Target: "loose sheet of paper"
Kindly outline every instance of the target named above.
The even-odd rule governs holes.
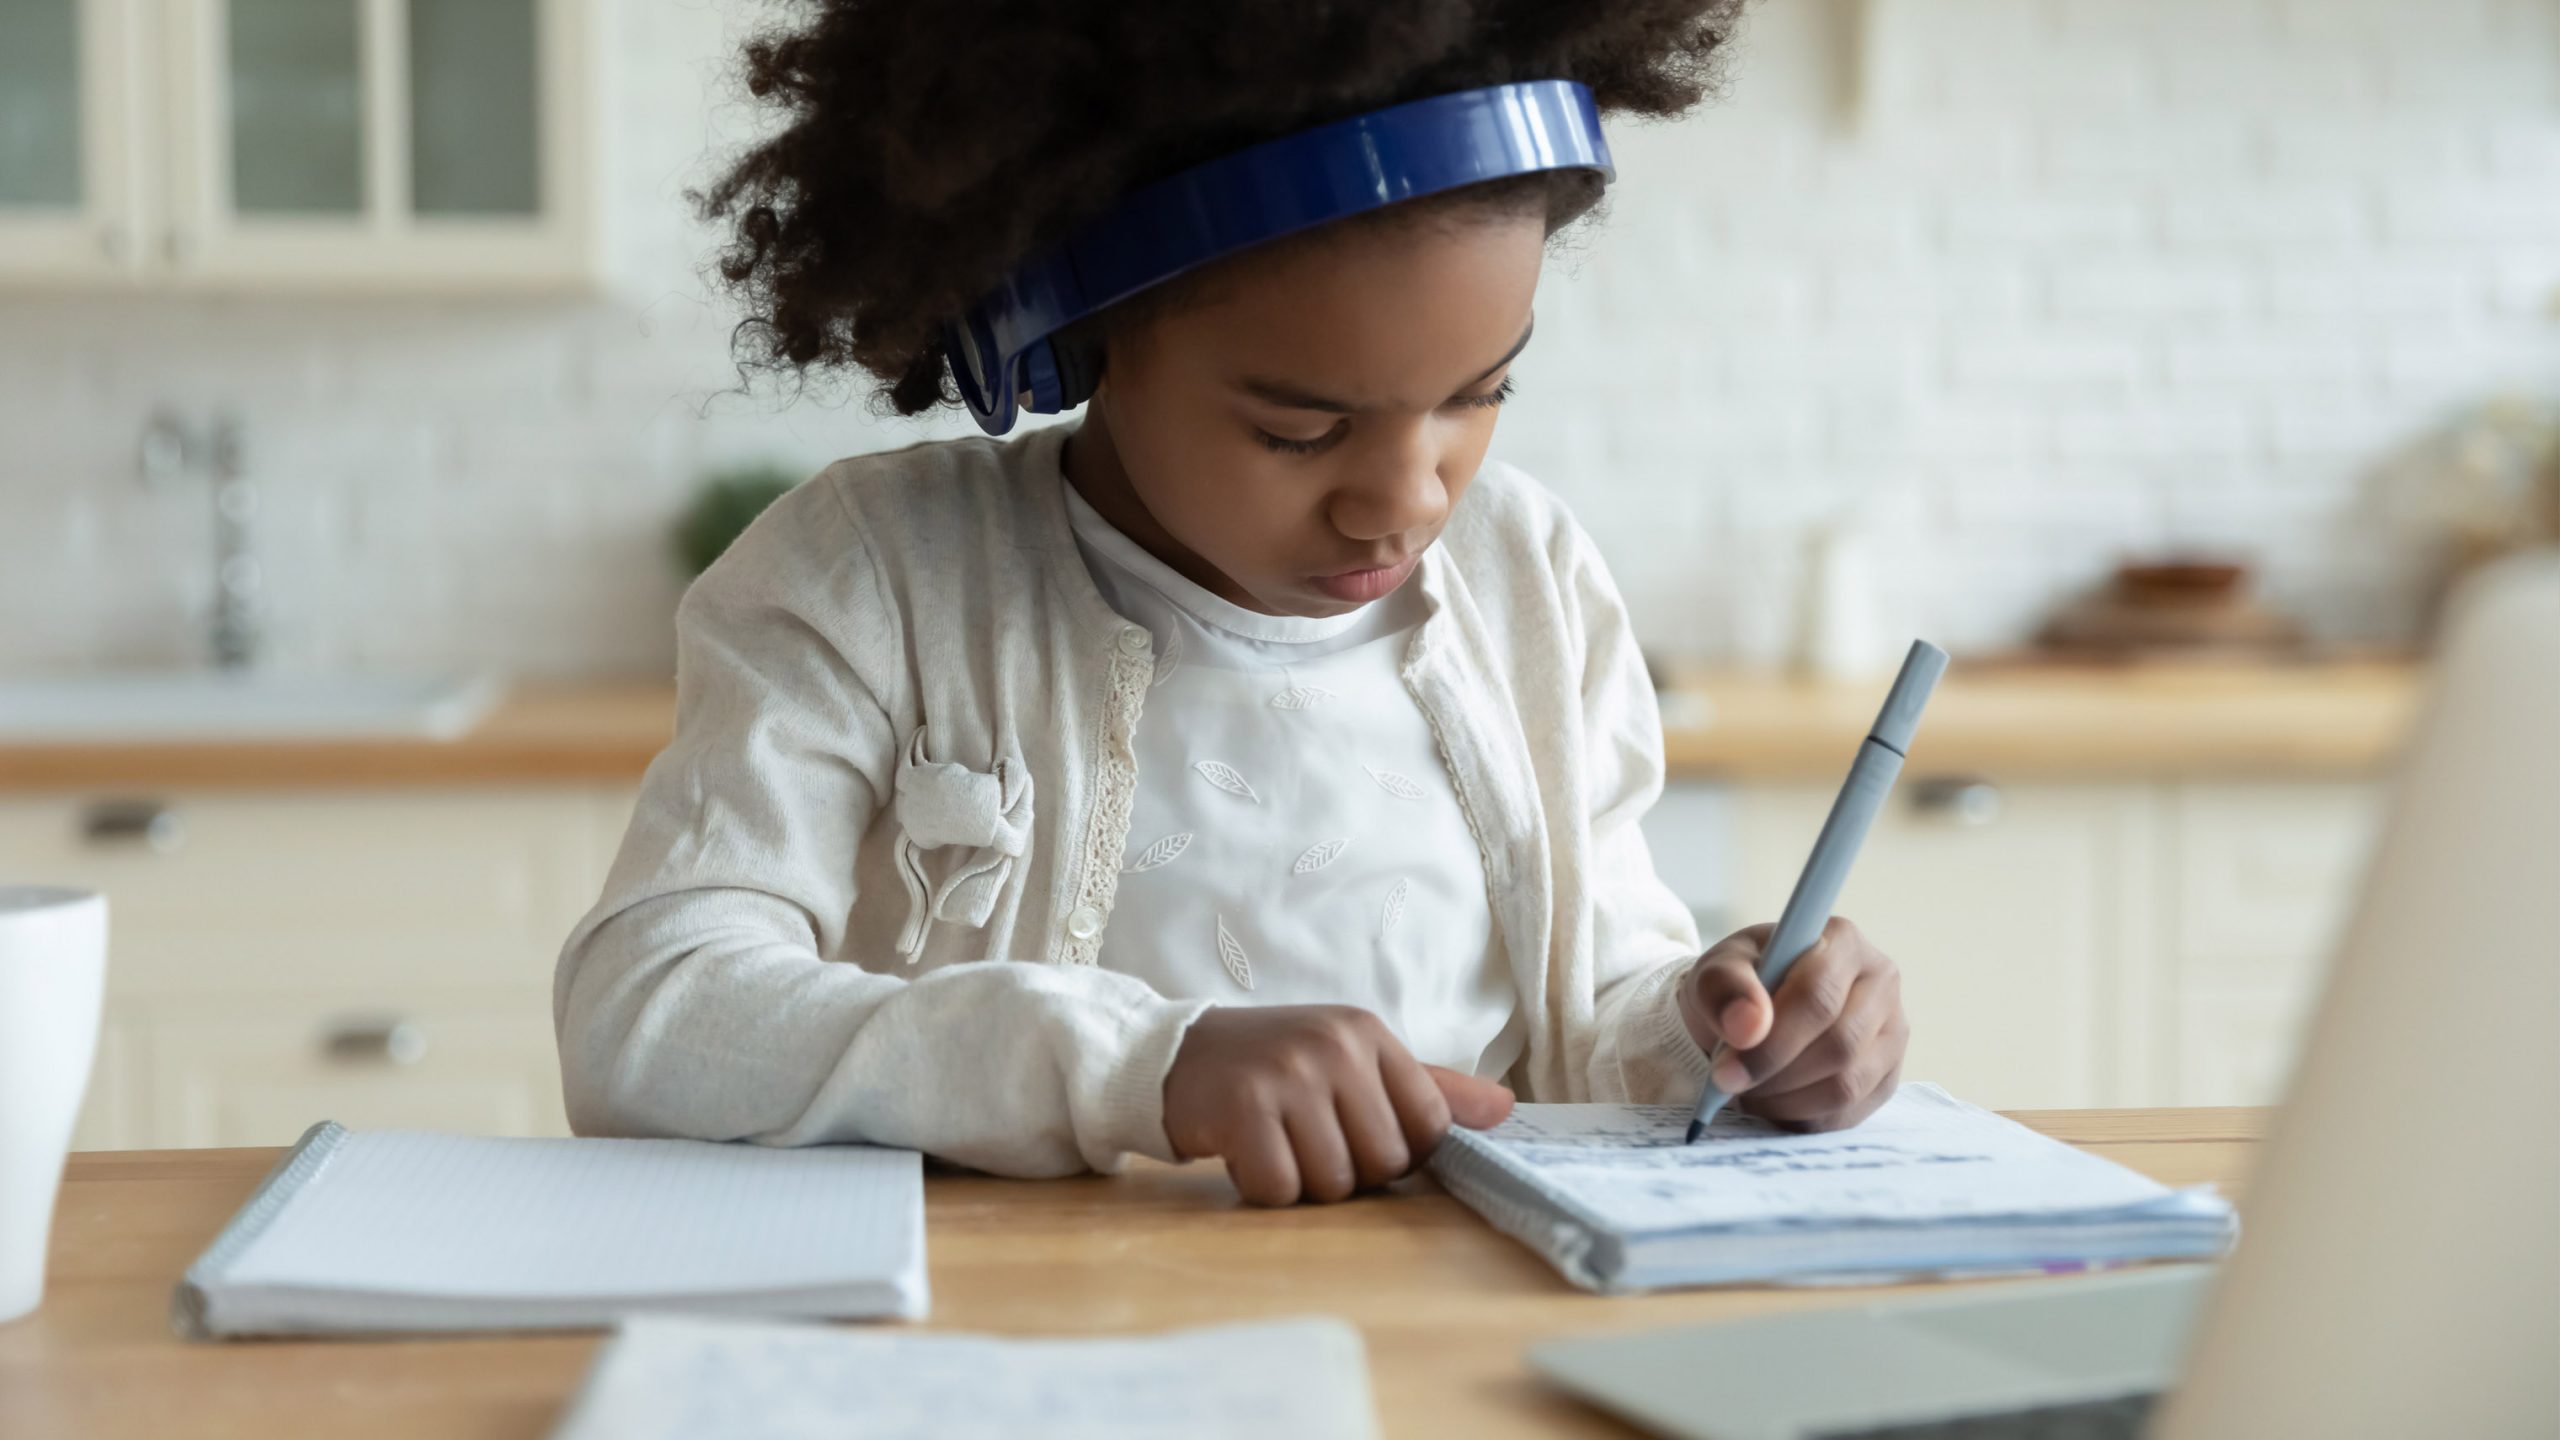
[[[1727,1109],[1694,1146],[1683,1142],[1691,1112],[1683,1106],[1523,1104],[1484,1137],[1610,1228],[1621,1233],[1811,1222],[1923,1223],[1942,1220],[2124,1210],[2174,1201],[2175,1193],[2149,1179],[1957,1100],[1934,1085],[1910,1083],[1859,1127],[1825,1134],[1794,1134]]]
[[[1377,1432],[1360,1337],[1339,1320],[1311,1319],[1217,1327],[1138,1337],[1021,1340],[934,1332],[879,1332],[650,1316],[631,1319],[608,1344],[554,1440],[815,1440],[1041,1436],[1048,1440],[1161,1440],[1202,1436],[1279,1440],[1316,1436],[1374,1440]]]

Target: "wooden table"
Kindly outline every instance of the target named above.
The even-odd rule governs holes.
[[[1215,1166],[1139,1165],[1123,1176],[1023,1183],[955,1173],[927,1180],[933,1327],[1031,1334],[1140,1331],[1209,1322],[1320,1312],[1346,1317],[1364,1330],[1379,1413],[1387,1436],[1625,1435],[1631,1433],[1537,1383],[1521,1358],[1531,1340],[1574,1332],[1620,1330],[1858,1300],[1872,1291],[1723,1290],[1624,1298],[1586,1296],[1423,1180],[1343,1205],[1262,1212],[1242,1207]],[[598,1344],[595,1336],[196,1344],[177,1341],[165,1324],[171,1285],[273,1163],[275,1149],[81,1153],[71,1159],[57,1216],[48,1302],[32,1317],[0,1327],[0,1437],[128,1437],[540,1437],[548,1432]],[[2215,1181],[2236,1190],[2264,1127],[2262,1110],[2027,1111],[2016,1118],[2169,1183]]]

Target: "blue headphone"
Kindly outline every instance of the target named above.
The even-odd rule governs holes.
[[[1312,226],[1461,186],[1542,171],[1582,168],[1615,178],[1593,97],[1581,83],[1552,79],[1498,85],[1408,102],[1263,143],[1139,188],[1063,244],[1024,263],[946,331],[945,352],[963,401],[984,431],[1002,436],[1021,410],[1055,414],[1080,404],[1093,393],[1095,359],[1054,342],[1055,332],[1116,302],[1205,263]]]

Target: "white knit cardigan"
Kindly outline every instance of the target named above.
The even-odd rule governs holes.
[[[774,504],[686,594],[679,611],[675,738],[650,767],[601,900],[569,936],[555,975],[555,1013],[568,1115],[581,1133],[895,1145],[998,1173],[1036,1176],[1115,1167],[1131,1152],[1166,1158],[1161,1084],[1200,1001],[1175,1001],[1095,963],[1121,869],[1136,776],[1131,737],[1153,673],[1152,640],[1105,605],[1074,543],[1065,509],[1057,427],[1004,441],[944,441],[840,462]],[[1488,902],[1528,1020],[1528,1049],[1509,1078],[1525,1099],[1689,1102],[1707,1068],[1672,1004],[1671,986],[1699,946],[1690,914],[1656,877],[1638,822],[1662,786],[1659,714],[1618,595],[1595,550],[1558,501],[1516,469],[1488,463],[1415,573],[1430,610],[1407,649],[1401,675],[1427,718],[1481,854]]]

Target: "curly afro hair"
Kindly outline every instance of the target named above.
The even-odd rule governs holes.
[[[748,313],[733,339],[742,367],[800,375],[855,365],[875,376],[888,407],[907,415],[956,400],[941,351],[941,329],[1024,259],[1060,241],[1136,186],[1255,143],[1398,102],[1485,85],[1552,76],[1587,84],[1602,110],[1665,118],[1689,108],[1711,89],[1741,0],[1180,0],[797,0],[798,18],[745,49],[746,87],[783,122],[695,198],[703,216],[731,228],[718,268]],[[1595,195],[1549,197],[1551,231],[1588,207]]]

